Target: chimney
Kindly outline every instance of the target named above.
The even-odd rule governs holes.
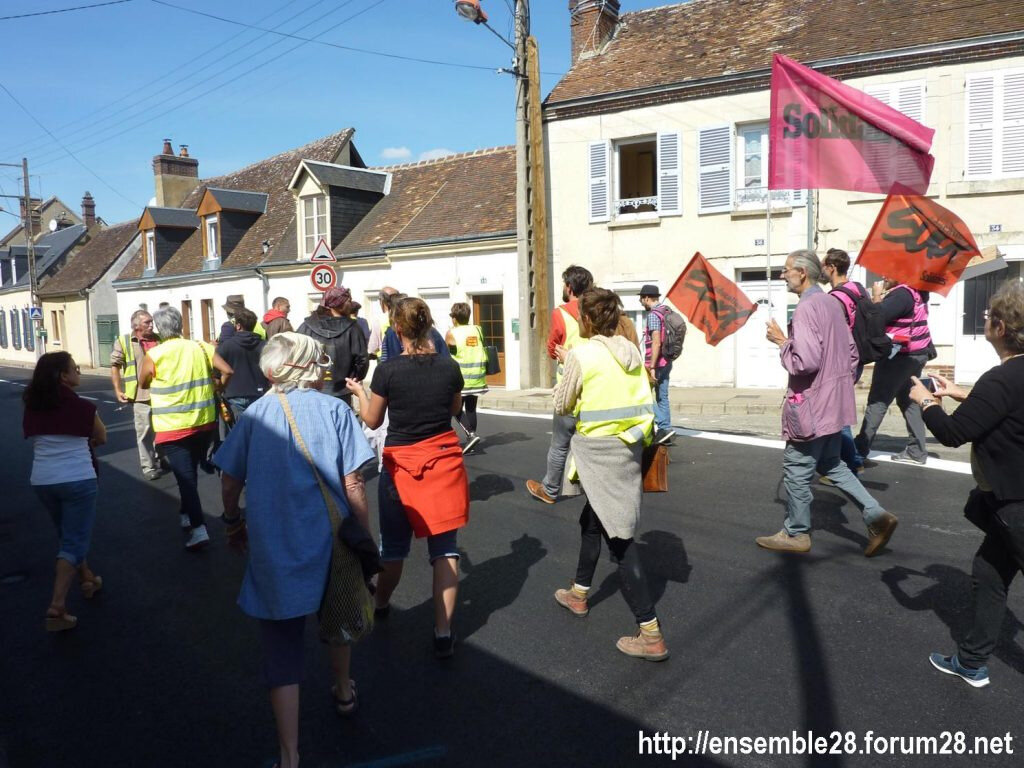
[[[571,59],[570,66],[574,65],[582,55],[598,51],[611,37],[618,23],[620,6],[619,0],[569,0],[571,43]]]
[[[90,193],[86,190],[81,202],[81,207],[82,221],[89,230],[96,224],[95,203],[93,198]]]
[[[153,167],[155,179],[156,205],[163,207],[179,207],[190,192],[194,190],[199,184],[197,159],[189,157],[186,144],[182,146],[181,156],[175,156],[170,139],[164,139],[162,153],[153,157]]]
[[[42,200],[39,198],[30,198],[31,212],[31,233],[33,236],[41,232],[41,208]],[[25,202],[24,197],[19,197],[19,216],[22,223],[24,223],[25,217]]]

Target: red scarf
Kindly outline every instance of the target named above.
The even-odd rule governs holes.
[[[88,438],[92,436],[97,406],[80,397],[71,388],[61,384],[57,406],[49,410],[32,410],[26,407],[23,418],[23,430],[25,438],[46,435],[63,435]]]
[[[263,320],[264,323],[268,324],[274,320],[284,318],[287,316],[282,312],[278,310],[272,309],[265,313]]]

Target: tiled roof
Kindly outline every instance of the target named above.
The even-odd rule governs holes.
[[[158,227],[168,227],[192,229],[198,228],[199,222],[194,209],[148,206],[147,210],[154,223]]]
[[[372,172],[340,165],[307,161],[304,165],[322,186],[328,185],[372,192],[383,193],[385,188],[386,176],[378,172]]]
[[[251,165],[233,173],[206,180],[181,203],[182,208],[196,209],[207,187],[219,189],[267,193],[267,209],[246,232],[230,255],[223,260],[222,269],[258,266],[265,261],[280,262],[296,260],[296,206],[288,185],[300,161],[304,159],[333,163],[353,136],[353,129],[346,129],[301,147],[277,155]],[[158,272],[159,277],[201,273],[203,262],[201,235],[197,229]],[[140,278],[143,272],[143,256],[140,251],[119,275],[119,280]],[[271,240],[272,248],[266,258],[262,251],[261,242]]]
[[[259,192],[220,189],[208,186],[208,190],[223,210],[245,212],[262,214],[266,212],[268,194]]]
[[[341,243],[336,251],[339,256],[382,252],[385,247],[434,240],[453,240],[508,233],[516,230],[515,153],[514,147],[501,147],[445,157],[441,159],[375,169],[389,171],[392,175],[391,189]]]
[[[138,219],[112,226],[99,232],[77,253],[70,257],[66,265],[51,278],[43,282],[38,292],[42,296],[71,294],[91,287],[102,277],[138,234]]]
[[[768,69],[773,53],[779,52],[806,64],[851,55],[883,52],[993,35],[1024,31],[1024,3],[1019,0],[933,0],[927,3],[898,0],[714,0],[694,0],[690,2],[623,14],[613,39],[595,55],[579,59],[548,96],[545,104]]]

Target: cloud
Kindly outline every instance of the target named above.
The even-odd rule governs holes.
[[[381,158],[387,160],[402,160],[407,159],[412,155],[411,150],[407,147],[404,146],[400,147],[385,147],[380,153]]]
[[[420,154],[418,159],[421,161],[438,159],[455,154],[455,151],[445,148],[436,148],[425,151]]]

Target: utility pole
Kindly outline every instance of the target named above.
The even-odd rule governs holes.
[[[530,34],[530,12],[528,0],[516,0],[515,13],[516,133],[517,237],[520,332],[519,336],[520,364],[520,387],[549,387],[551,379],[551,362],[547,356],[546,343],[549,329],[551,306],[548,269],[548,224],[546,200],[546,180],[541,109],[539,59],[537,42]]]
[[[23,158],[22,163],[23,184],[25,205],[25,217],[26,247],[30,289],[30,313],[37,306],[36,283],[36,271],[34,247],[34,232],[28,166],[27,158]],[[36,332],[36,320],[31,320],[30,324],[36,358],[41,356],[41,339]]]

